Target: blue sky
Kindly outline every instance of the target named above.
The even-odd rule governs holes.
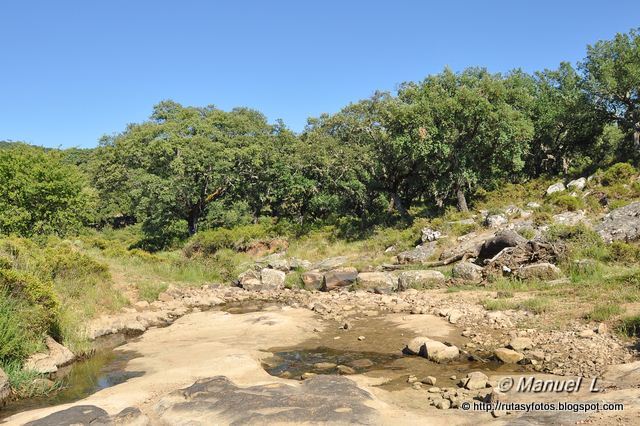
[[[636,1],[515,0],[507,1],[313,1],[133,1],[59,1],[2,0],[0,7],[0,139],[20,140],[51,147],[94,147],[101,135],[122,131],[128,123],[146,120],[156,102],[168,98],[187,105],[214,105],[223,109],[246,105],[264,112],[271,121],[281,117],[293,130],[302,131],[308,117],[336,111],[348,103],[371,95],[375,89],[394,90],[401,81],[418,80],[447,66],[457,70],[477,64],[498,72],[520,67],[527,71],[556,67],[561,60],[577,61],[583,58],[586,45],[640,25],[640,9]]]

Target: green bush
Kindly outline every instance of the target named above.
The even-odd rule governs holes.
[[[581,198],[569,195],[570,194],[554,193],[550,201],[555,205],[563,210],[574,211],[584,208],[584,202]]]
[[[237,227],[232,229],[222,228],[200,232],[193,237],[184,248],[184,254],[190,257],[197,253],[205,255],[211,255],[222,249],[230,249],[238,251],[244,251],[251,242],[269,237],[271,234],[269,227],[263,224],[254,224]]]
[[[631,244],[620,241],[613,241],[609,247],[610,259],[615,262],[627,264],[632,264],[640,261],[640,247],[636,245]]]
[[[29,315],[31,311],[25,303],[18,299],[10,296],[5,289],[0,288],[0,361],[3,362],[14,359],[21,360],[27,357],[37,346],[37,336],[30,325],[31,319]]]
[[[631,165],[627,163],[616,163],[605,171],[602,175],[601,181],[603,185],[608,186],[613,186],[611,185],[630,183],[629,181],[633,176],[637,174],[637,170]]]

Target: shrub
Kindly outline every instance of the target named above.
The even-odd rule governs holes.
[[[631,317],[623,318],[619,325],[617,327],[617,331],[629,337],[636,337],[640,336],[640,315],[636,315]]]
[[[558,207],[564,210],[575,211],[584,208],[584,202],[581,198],[565,194],[556,193],[552,195],[551,202]]]
[[[30,321],[29,314],[29,308],[23,302],[16,298],[10,296],[6,290],[0,288],[0,361],[4,361],[15,359],[20,360],[26,358],[37,346],[37,336],[29,325]]]
[[[212,230],[202,231],[195,235],[184,248],[184,252],[189,258],[196,253],[200,253],[204,255],[211,255],[222,249],[232,249],[238,251],[242,251],[252,242],[261,239],[267,238],[271,233],[269,227],[263,224],[254,224],[237,227],[232,229],[221,228]]]
[[[605,171],[602,175],[601,181],[604,186],[609,186],[617,184],[629,183],[630,178],[634,176],[637,172],[635,168],[631,165],[627,163],[617,163],[612,166]]]
[[[138,291],[138,296],[140,300],[146,301],[150,303],[156,301],[161,293],[165,291],[168,287],[167,283],[147,282],[142,282],[137,285]]]
[[[631,244],[620,241],[615,241],[610,244],[609,248],[610,258],[613,261],[626,264],[631,264],[640,261],[640,247],[636,245]]]

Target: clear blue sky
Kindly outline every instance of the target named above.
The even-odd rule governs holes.
[[[264,112],[271,121],[281,117],[293,130],[302,131],[308,117],[338,110],[347,103],[369,96],[375,89],[392,90],[402,81],[421,79],[447,65],[456,70],[475,65],[487,66],[491,71],[505,71],[519,66],[528,72],[556,66],[562,60],[579,61],[584,55],[586,45],[640,25],[640,8],[637,1],[554,0],[466,1],[277,1],[169,1],[113,0],[95,1],[3,0],[0,6],[0,139],[21,140],[50,147],[95,146],[100,135],[120,132],[128,123],[146,120],[154,104],[163,99],[172,99],[187,105],[214,105],[223,109],[246,105]]]

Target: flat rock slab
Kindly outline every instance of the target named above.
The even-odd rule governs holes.
[[[118,424],[137,425],[141,425],[148,424],[148,419],[138,408],[127,408],[112,417],[103,409],[93,405],[80,405],[53,413],[41,419],[26,423],[25,426],[58,426],[81,425],[114,425]]]
[[[372,398],[367,392],[361,389],[352,381],[344,377],[329,375],[318,375],[304,381],[298,386],[276,383],[246,387],[238,387],[226,377],[220,376],[200,380],[188,388],[177,391],[162,399],[155,408],[161,421],[167,424],[179,424],[200,425],[218,423],[237,425],[246,424],[266,424],[299,423],[316,424],[321,423],[350,424],[374,424],[376,419],[376,411],[364,404]]]

